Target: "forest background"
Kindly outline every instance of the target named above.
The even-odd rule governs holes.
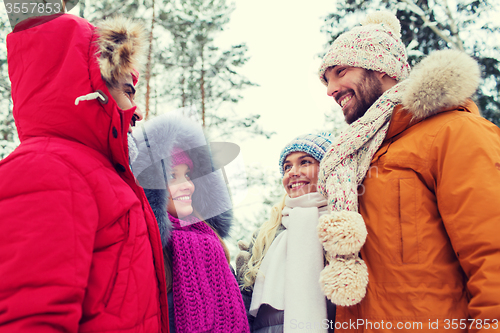
[[[499,2],[488,0],[375,0],[371,1],[351,0],[342,1],[314,0],[309,2],[276,0],[138,0],[80,0],[70,13],[86,18],[94,24],[109,16],[119,14],[142,21],[148,32],[148,56],[146,70],[141,79],[136,101],[149,118],[184,107],[183,113],[201,123],[209,140],[235,143],[241,148],[237,166],[243,179],[233,191],[235,219],[228,245],[233,256],[237,254],[237,241],[243,239],[248,241],[253,233],[268,217],[271,208],[284,193],[277,164],[280,151],[286,143],[298,135],[313,132],[326,131],[338,135],[345,126],[340,109],[332,99],[326,96],[326,90],[317,77],[317,70],[328,47],[339,34],[357,25],[370,12],[383,9],[391,10],[401,21],[403,42],[407,46],[411,67],[435,49],[457,48],[474,57],[481,65],[483,79],[475,99],[484,116],[498,126],[500,122],[500,39]],[[5,9],[0,9],[0,159],[4,158],[19,144],[12,114],[5,41],[11,30]]]

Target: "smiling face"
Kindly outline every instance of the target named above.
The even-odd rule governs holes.
[[[167,205],[167,210],[171,215],[180,219],[193,213],[192,200],[192,195],[195,189],[195,187],[189,176],[189,167],[185,164],[181,164],[172,168],[172,174],[171,172],[172,179],[169,180],[168,184],[168,188],[170,195]]]
[[[288,155],[285,160],[283,166],[284,174],[282,182],[286,192],[290,198],[295,198],[311,192],[317,192],[317,186],[319,167],[319,162],[310,155],[304,152],[293,152]]]
[[[383,94],[384,90],[382,87],[381,79],[385,74],[379,72],[369,71],[363,68],[344,66],[339,65],[329,68],[325,73],[325,79],[327,82],[327,94],[335,99],[336,102],[341,106],[346,122],[350,124],[362,117],[373,103]]]
[[[136,91],[134,87],[133,82],[132,75],[129,74],[124,77],[120,79],[116,86],[108,86],[108,90],[120,109],[124,110],[128,110],[136,105],[134,101]],[[129,128],[129,132],[131,132],[134,125],[135,127],[135,122],[144,119],[141,110],[137,107],[132,118]]]

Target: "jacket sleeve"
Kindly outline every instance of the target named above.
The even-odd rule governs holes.
[[[463,270],[467,277],[467,289],[469,296],[469,316],[474,319],[481,319],[482,325],[476,327],[485,329],[485,320],[492,324],[493,319],[500,319],[500,186],[500,128],[479,117],[461,117],[450,121],[438,134],[431,152],[435,170],[437,205],[457,257]]]
[[[60,157],[37,153],[28,155],[17,154],[0,165],[0,277],[0,332],[77,332],[82,313],[82,305],[91,263],[93,243],[98,221],[98,213],[93,193],[84,178]]]

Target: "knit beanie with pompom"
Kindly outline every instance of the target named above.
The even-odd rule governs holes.
[[[356,27],[340,35],[334,42],[323,59],[323,62],[319,70],[319,76],[322,83],[327,85],[324,75],[328,68],[339,65],[363,68],[384,73],[398,81],[402,81],[409,75],[410,67],[407,61],[407,54],[405,45],[401,42],[401,26],[399,21],[395,15],[387,11],[379,11],[368,14],[361,26]]]

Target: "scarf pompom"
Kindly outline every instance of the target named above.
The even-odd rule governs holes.
[[[362,217],[359,213],[350,211],[342,210],[344,211],[333,212],[327,215],[323,215],[319,220],[318,229],[318,236],[324,248],[331,256],[336,255],[347,255],[353,253],[359,252],[361,248],[364,244],[367,236],[367,231],[366,226]]]
[[[330,263],[323,269],[320,275],[320,283],[322,290],[328,299],[330,299],[334,304],[342,306],[350,306],[358,303],[365,297],[368,280],[368,274],[367,267],[363,260],[356,255],[344,256],[340,256],[330,259]]]

